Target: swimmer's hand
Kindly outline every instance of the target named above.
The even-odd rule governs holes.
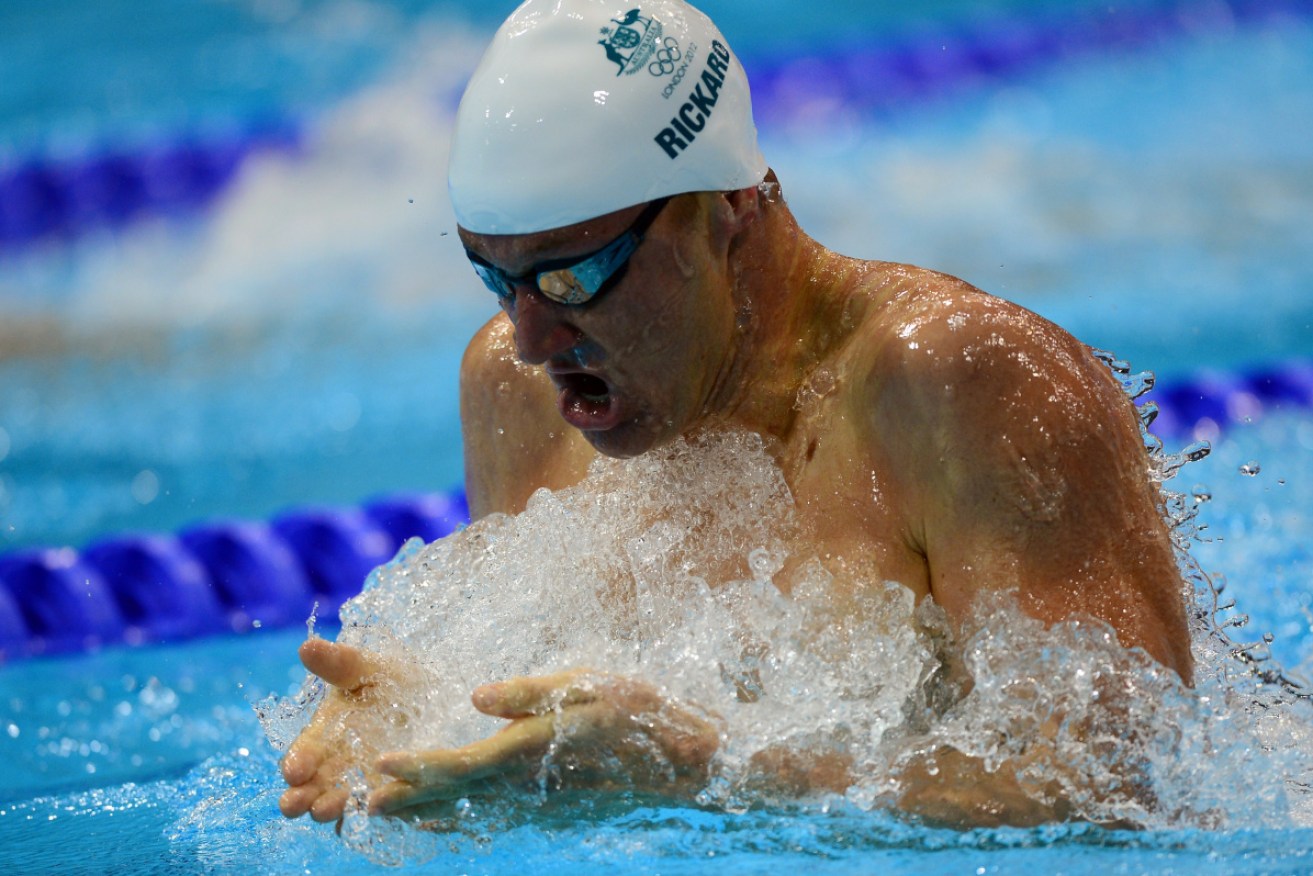
[[[369,733],[357,725],[377,720],[378,714],[386,708],[378,695],[378,684],[394,674],[373,656],[352,647],[312,637],[299,648],[300,659],[308,671],[325,681],[330,687],[310,723],[290,746],[281,763],[282,774],[289,787],[280,798],[279,806],[283,815],[291,819],[309,813],[316,822],[330,822],[340,820],[351,792],[346,780],[349,773],[357,770],[363,773],[370,787],[376,787],[384,781],[371,767],[379,751],[368,744]]]
[[[476,688],[472,696],[473,705],[482,712],[511,722],[491,737],[460,748],[384,754],[377,762],[378,771],[397,779],[371,794],[368,807],[372,814],[403,815],[428,803],[459,798],[507,783],[520,784],[536,781],[549,754],[555,769],[550,782],[577,787],[621,787],[670,792],[701,785],[720,740],[717,729],[709,720],[673,703],[645,682],[587,670],[574,670],[546,676],[517,678]]]

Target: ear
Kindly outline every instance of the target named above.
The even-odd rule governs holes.
[[[752,186],[747,188],[721,193],[728,208],[725,217],[731,237],[735,236],[754,222],[759,218],[761,211],[760,191],[758,186]]]

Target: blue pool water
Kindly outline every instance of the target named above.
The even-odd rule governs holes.
[[[169,530],[215,516],[264,518],[293,504],[354,502],[397,489],[448,489],[461,481],[454,373],[465,338],[492,312],[456,245],[442,180],[451,101],[500,10],[455,4],[299,2],[65,4],[0,11],[0,168],[194,139],[201,144],[272,121],[297,129],[297,147],[253,153],[213,199],[183,214],[150,215],[0,251],[0,549],[86,542],[128,529]],[[938,3],[906,16],[838,2],[799,19],[787,3],[705,5],[765,81],[785,69],[823,71],[809,102],[763,88],[763,143],[804,226],[836,250],[938,267],[1026,305],[1172,383],[1209,368],[1238,369],[1313,355],[1313,167],[1313,20],[1295,3],[1258,16],[1252,4],[1126,4],[1121,14],[1157,23],[1146,39],[1115,41],[996,73],[924,76],[925,89],[902,97],[833,77],[835,65],[912,42],[943,47],[1000,21],[1108,15],[1105,4],[1073,3],[1057,11],[1022,3]],[[372,866],[325,829],[277,819],[274,761],[250,703],[297,686],[296,630],[22,663],[0,669],[0,847],[14,872],[360,872]],[[460,839],[420,868],[437,872],[758,872],[807,866],[824,872],[1007,873],[1313,872],[1313,831],[1298,825],[1240,832],[1179,830],[1124,834],[1077,826],[1030,831],[945,832],[844,808],[726,813],[598,800],[577,803],[590,814],[537,812],[525,823]],[[1193,550],[1252,618],[1237,638],[1274,632],[1273,655],[1294,673],[1313,671],[1313,414],[1295,408],[1251,411],[1213,433],[1215,452],[1180,476],[1213,494],[1201,516],[1214,540]],[[32,61],[51,39],[64,41],[66,62]]]

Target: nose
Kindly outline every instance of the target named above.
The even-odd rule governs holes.
[[[506,311],[515,329],[515,340],[519,358],[528,364],[539,365],[574,348],[580,341],[582,334],[570,321],[568,309],[563,305],[550,301],[531,283],[516,284],[514,299],[507,303]]]

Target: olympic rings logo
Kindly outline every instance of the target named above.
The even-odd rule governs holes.
[[[682,57],[678,42],[675,38],[667,36],[663,42],[664,48],[658,49],[655,53],[655,59],[648,66],[649,73],[657,77],[673,73],[677,63]]]

